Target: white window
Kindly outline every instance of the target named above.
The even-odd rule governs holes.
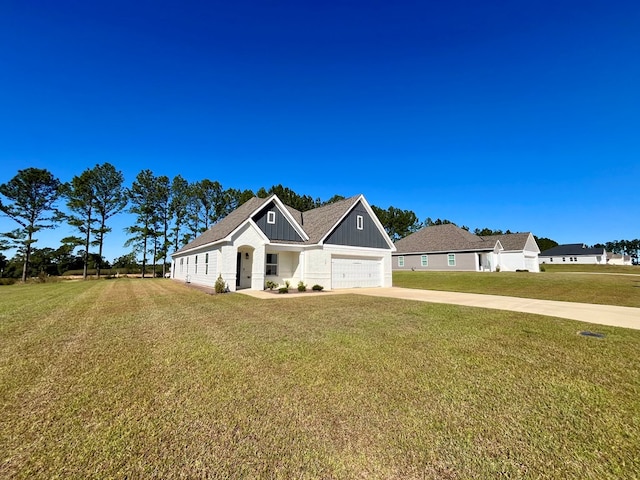
[[[266,253],[266,265],[265,274],[268,276],[278,276],[278,254]]]
[[[399,256],[398,259],[398,267],[404,267],[404,256]]]
[[[276,215],[274,211],[271,211],[267,212],[267,223],[270,224],[275,224],[276,220]]]
[[[426,255],[422,255],[421,258],[421,266],[423,267],[427,267],[428,265],[428,256]]]
[[[181,258],[180,261],[180,273],[183,273],[183,266],[184,258]]]
[[[209,255],[207,252],[205,255],[205,273],[207,276],[208,272]]]
[[[363,230],[363,216],[361,215],[357,215],[356,220],[356,225],[358,230]]]
[[[456,265],[455,254],[448,254],[448,266],[454,266]]]

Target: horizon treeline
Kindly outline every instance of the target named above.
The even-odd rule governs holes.
[[[8,232],[0,232],[0,251],[17,249],[13,259],[9,260],[0,252],[0,275],[17,276],[18,268],[6,269],[9,264],[22,266],[20,274],[22,281],[42,273],[60,275],[65,271],[81,269],[86,279],[91,268],[99,278],[103,269],[112,266],[103,256],[104,246],[111,231],[110,220],[116,215],[126,212],[132,216],[133,223],[125,228],[128,238],[123,246],[131,249],[130,253],[114,260],[113,264],[136,264],[139,257],[143,276],[147,270],[148,258],[153,266],[153,275],[157,275],[156,266],[160,263],[164,276],[169,252],[177,250],[218,222],[245,202],[255,196],[263,198],[275,194],[286,204],[300,211],[305,211],[345,199],[339,193],[326,200],[298,193],[280,184],[256,190],[225,188],[218,181],[207,179],[190,182],[178,174],[171,179],[164,175],[156,175],[149,169],[141,170],[128,186],[123,173],[107,162],[87,169],[67,182],[62,182],[46,169],[30,168],[19,170],[13,178],[0,186],[0,212],[16,222],[16,228]],[[422,223],[413,211],[390,206],[386,209],[372,205],[373,210],[391,239],[395,241],[426,226],[454,223],[448,220],[426,218]],[[61,224],[69,224],[77,234],[62,239],[59,245],[36,249],[37,234],[43,230],[55,228]],[[607,250],[619,253],[635,253],[640,247],[639,240],[607,242]],[[542,251],[558,244],[552,239],[535,237]],[[509,231],[476,228],[473,233],[480,235],[503,234]]]

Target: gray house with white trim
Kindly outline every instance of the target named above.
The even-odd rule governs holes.
[[[317,284],[327,289],[391,286],[391,253],[396,249],[380,222],[362,194],[302,213],[286,205],[275,195],[265,198],[254,197],[236,209],[226,217],[172,255],[171,278],[196,284],[212,286],[220,274],[231,291],[244,288],[256,290],[264,290],[267,280],[281,285],[288,281],[294,288],[300,280],[310,287]]]
[[[393,270],[440,271],[505,271],[526,270],[532,272],[539,272],[539,268],[537,256],[540,251],[532,234],[530,232],[489,236],[478,236],[452,224],[445,224],[426,227],[396,242],[396,250],[393,254]]]

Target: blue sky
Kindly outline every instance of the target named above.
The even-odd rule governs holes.
[[[636,215],[640,202],[640,3],[636,1],[449,1],[352,1],[328,2],[276,1],[193,2],[133,1],[122,2],[1,0],[0,5],[0,184],[25,167],[47,168],[64,181],[98,163],[110,162],[123,171],[128,184],[142,168],[171,177],[179,174],[191,181],[209,178],[229,187],[254,190],[279,183],[316,198],[363,193],[372,204],[413,210],[421,218],[446,218],[464,226],[526,231],[564,243],[593,243],[640,237]],[[114,220],[105,253],[109,260],[125,252],[123,228],[133,220],[124,214]],[[72,232],[62,227],[44,235],[36,247],[57,246],[58,239]],[[0,218],[0,232],[16,228],[7,218]]]

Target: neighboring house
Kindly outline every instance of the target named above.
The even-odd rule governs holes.
[[[288,280],[294,289],[300,280],[310,288],[316,284],[328,289],[392,286],[391,253],[395,247],[364,197],[359,195],[305,212],[298,211],[284,204],[275,194],[267,198],[252,198],[191,242],[172,255],[171,277],[196,284],[213,286],[220,274],[231,291],[244,288],[263,291],[267,280],[282,285]]]
[[[396,242],[396,250],[393,254],[393,270],[495,271],[499,268],[504,271],[527,270],[538,273],[539,269],[537,257],[539,250],[532,233],[521,233],[490,236],[477,236],[452,224],[447,224],[426,227]]]
[[[486,236],[481,237],[491,242],[495,240],[499,241],[503,249],[499,251],[497,261],[502,271],[527,270],[531,272],[539,272],[539,264],[538,257],[540,250],[534,237],[530,232]]]
[[[607,264],[612,265],[632,265],[632,259],[630,255],[626,255],[609,252],[606,252]]]
[[[585,244],[579,243],[575,244],[563,244],[544,251],[539,254],[539,263],[562,264],[606,264],[607,260],[606,253],[604,248],[587,248]]]

